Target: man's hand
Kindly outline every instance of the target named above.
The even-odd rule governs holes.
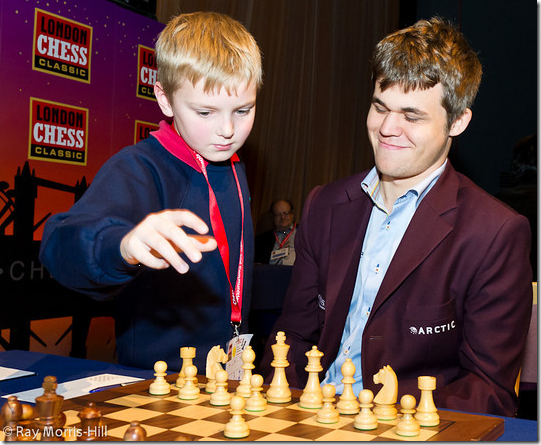
[[[182,251],[194,264],[202,259],[202,253],[214,250],[217,246],[217,242],[213,237],[204,235],[209,231],[208,226],[198,216],[187,210],[166,210],[150,214],[127,234],[121,241],[120,250],[122,257],[130,264],[141,264],[156,269],[164,269],[171,266],[181,273],[186,273],[189,269],[189,265],[177,254]],[[201,235],[187,235],[180,226],[187,226]]]

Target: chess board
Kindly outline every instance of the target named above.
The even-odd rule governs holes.
[[[104,427],[100,430],[108,436],[101,440],[117,441],[122,439],[131,421],[139,421],[146,431],[148,441],[203,440],[229,440],[224,435],[224,426],[230,419],[229,407],[217,407],[209,403],[210,395],[204,392],[205,376],[199,376],[201,391],[199,399],[191,401],[181,400],[177,397],[177,390],[173,383],[176,376],[170,374],[171,394],[163,396],[153,396],[148,393],[149,380],[64,401],[63,408],[67,421],[65,426],[66,440],[78,440],[76,432],[81,423],[77,415],[91,400],[101,410]],[[503,434],[504,419],[440,410],[440,425],[436,427],[422,428],[419,436],[408,438],[397,435],[395,431],[396,421],[379,423],[377,429],[372,431],[361,431],[353,427],[354,415],[341,415],[338,424],[321,424],[315,421],[317,410],[302,409],[297,403],[302,391],[292,390],[292,401],[284,404],[267,404],[266,410],[261,412],[247,412],[244,416],[250,428],[250,435],[242,440],[251,441],[289,441],[306,440],[331,441],[392,441],[451,441],[494,440]],[[230,382],[231,393],[239,382]]]

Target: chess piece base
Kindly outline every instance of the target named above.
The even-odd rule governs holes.
[[[329,424],[337,423],[339,421],[339,417],[338,412],[336,412],[336,416],[316,416],[316,420],[318,423]]]
[[[378,423],[376,420],[375,422],[371,423],[366,423],[354,422],[354,427],[357,429],[364,431],[368,431],[377,429]]]
[[[244,438],[248,436],[250,432],[248,428],[245,426],[243,427],[231,426],[227,423],[224,430],[224,435],[226,438],[233,439],[237,439]]]
[[[383,421],[391,421],[397,419],[397,408],[393,405],[379,405],[372,409],[378,420]]]
[[[154,395],[166,395],[170,394],[170,387],[168,383],[164,385],[154,385],[154,383],[151,383],[149,387],[149,394]]]
[[[439,415],[436,413],[420,413],[418,410],[417,412],[414,416],[415,419],[419,422],[420,426],[427,427],[431,427],[438,426],[440,422]]]
[[[199,398],[200,394],[199,387],[198,389],[197,387],[192,390],[184,391],[181,394],[181,389],[178,394],[178,398],[182,400],[194,400]]]

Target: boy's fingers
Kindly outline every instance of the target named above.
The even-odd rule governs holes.
[[[200,218],[196,215],[190,211],[186,210],[172,210],[167,212],[169,218],[175,225],[180,226],[185,226],[190,228],[202,235],[208,233],[209,229],[206,223]]]
[[[208,252],[213,250],[217,248],[217,243],[214,237],[207,235],[188,235],[192,242],[196,247],[199,250],[203,252]]]

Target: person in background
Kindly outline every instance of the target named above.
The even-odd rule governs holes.
[[[196,347],[195,366],[204,373],[207,353],[215,345],[225,346],[249,312],[253,256],[253,232],[245,168],[237,154],[250,132],[254,123],[257,92],[262,82],[261,54],[256,42],[242,24],[225,15],[206,11],[178,15],[170,21],[159,36],[156,46],[158,75],[154,90],[159,107],[167,118],[150,137],[115,154],[99,171],[83,196],[69,211],[52,216],[45,225],[39,258],[52,275],[65,286],[99,299],[114,298],[117,352],[120,364],[151,369],[157,360],[167,361],[170,369],[180,369],[180,347]]]
[[[314,189],[306,199],[295,242],[296,260],[281,315],[269,337],[259,371],[269,380],[272,373],[272,346],[277,331],[284,331],[289,345],[287,376],[290,386],[303,388],[307,379],[305,354],[315,344],[322,353],[322,384],[334,384],[340,394],[343,388],[341,366],[348,357],[356,367],[354,393],[366,387],[376,393],[381,387],[372,380],[382,366],[390,365],[398,377],[398,397],[409,393],[419,400],[418,376],[435,376],[438,384],[433,396],[437,407],[472,412],[514,416],[519,403],[515,389],[532,308],[532,274],[529,257],[531,235],[528,220],[455,171],[447,157],[453,140],[466,130],[472,117],[472,106],[483,72],[477,56],[461,33],[454,26],[436,17],[390,34],[377,44],[372,67],[374,89],[366,123],[375,161],[375,168]]]
[[[294,243],[297,226],[295,222],[295,215],[293,211],[293,205],[289,199],[279,199],[272,203],[269,210],[269,215],[272,220],[273,225],[273,229],[262,233],[256,236],[255,241],[255,256],[254,260],[256,263],[276,265],[293,265],[295,261],[295,252]]]

